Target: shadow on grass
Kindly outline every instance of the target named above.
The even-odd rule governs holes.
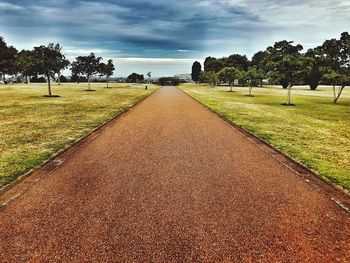
[[[91,92],[95,92],[97,91],[92,89],[88,90],[90,89],[86,89],[84,91]]]
[[[62,96],[58,95],[43,95],[43,97],[48,98],[58,98]]]
[[[286,106],[297,106],[294,104],[282,103],[279,105]]]

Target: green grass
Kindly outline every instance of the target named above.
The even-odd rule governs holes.
[[[153,92],[157,87],[149,85],[150,90],[143,90],[144,85],[132,84],[110,84],[110,88],[105,88],[105,84],[91,84],[95,92],[88,92],[84,91],[87,87],[87,83],[75,84],[70,83],[61,85],[53,84],[53,93],[62,96],[58,98],[51,98],[43,97],[47,92],[47,84],[32,84],[0,85],[0,186],[4,186],[29,170],[40,165],[58,152],[64,149],[94,129],[134,104],[141,99]]]
[[[279,87],[253,88],[253,97],[246,97],[249,88],[235,87],[233,92],[227,92],[228,87],[210,87],[203,85],[182,85],[181,88],[186,92],[215,111],[245,128],[317,172],[325,179],[345,189],[350,191],[350,88],[345,88],[344,92],[337,105],[332,104],[332,89],[328,87],[320,87],[314,92],[305,87],[294,87],[292,93],[292,101],[296,106],[284,106],[280,104],[286,102],[286,91]]]

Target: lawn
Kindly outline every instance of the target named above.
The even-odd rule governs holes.
[[[154,91],[157,87],[150,85],[148,90],[144,90],[144,86],[136,84],[110,84],[110,88],[105,88],[105,84],[92,83],[93,92],[84,91],[87,87],[87,83],[71,84],[53,85],[53,94],[62,96],[58,98],[51,98],[43,97],[47,92],[47,84],[30,84],[0,85],[0,187],[5,185],[14,180],[19,176],[40,165],[58,152],[64,149],[94,129],[134,104]]]
[[[180,86],[184,91],[217,112],[271,144],[320,174],[325,179],[349,191],[350,187],[350,88],[345,88],[344,92],[337,105],[332,104],[332,88],[320,86],[317,91],[312,91],[305,87],[294,87],[292,93],[292,102],[297,106],[284,106],[280,104],[286,102],[286,91],[279,87],[253,88],[253,97],[246,96],[249,88],[241,87],[234,87],[234,92],[227,92],[228,87],[213,87],[192,84]]]

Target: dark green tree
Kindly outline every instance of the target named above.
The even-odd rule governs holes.
[[[239,74],[240,74],[240,70],[236,68],[232,67],[225,67],[224,69],[219,72],[218,77],[221,82],[225,82],[229,84],[230,90],[230,92],[232,92],[232,88],[234,85],[234,81],[237,79]]]
[[[107,63],[108,64],[102,63],[100,63],[100,76],[104,76],[106,77],[106,81],[107,89],[109,86],[109,78],[112,76],[115,69],[115,67],[112,59],[109,59]]]
[[[19,71],[26,80],[27,83],[30,83],[30,78],[36,75],[35,64],[35,60],[33,52],[29,50],[23,50],[19,52],[17,58],[17,63]]]
[[[247,71],[250,65],[250,63],[246,55],[234,54],[226,58],[223,58],[224,63],[225,67],[232,67],[236,68],[240,70]]]
[[[303,46],[299,44],[295,45],[294,46],[293,41],[289,41],[283,40],[284,41],[277,42],[272,46],[268,47],[266,51],[267,55],[265,59],[266,68],[269,72],[269,77],[273,76],[274,80],[279,82],[286,90],[289,86],[291,79],[288,74],[294,69],[289,69],[284,66],[287,62],[291,62],[295,67],[296,64],[292,62],[301,55],[300,52],[303,48]],[[293,82],[297,81],[293,78]]]
[[[18,51],[12,46],[8,46],[5,41],[1,36],[0,39],[0,72],[2,76],[4,84],[5,82],[6,84],[6,75],[12,75],[17,73],[18,69],[16,61],[16,59]]]
[[[192,70],[191,75],[192,79],[196,84],[199,80],[199,77],[200,73],[202,70],[201,64],[197,61],[195,61],[192,66]]]
[[[127,81],[132,83],[143,82],[144,80],[144,75],[135,73],[130,74],[127,78]]]
[[[60,50],[56,50],[56,45],[51,42],[48,46],[44,46],[34,47],[32,54],[33,54],[33,60],[34,66],[33,68],[36,74],[45,76],[47,80],[48,86],[48,96],[52,97],[51,84],[51,80],[58,71],[63,69],[61,62],[64,57]]]
[[[73,76],[74,75],[81,76],[81,75],[86,77],[88,81],[88,91],[91,91],[90,80],[91,82],[91,77],[92,77],[100,72],[100,63],[102,59],[101,57],[96,57],[95,53],[90,53],[90,55],[86,56],[82,56],[76,57],[76,61],[73,62],[71,68]]]

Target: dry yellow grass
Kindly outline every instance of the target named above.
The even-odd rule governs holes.
[[[53,85],[53,93],[62,96],[58,98],[51,98],[43,97],[47,92],[47,84],[43,84],[30,84],[0,85],[0,187],[14,180],[20,175],[41,164],[59,151],[65,148],[97,127],[131,106],[155,90],[156,86],[148,85],[150,90],[144,90],[144,85],[132,84],[110,84],[110,88],[105,88],[105,83],[93,83],[91,87],[97,91],[89,92],[84,91],[87,87],[86,83]]]

